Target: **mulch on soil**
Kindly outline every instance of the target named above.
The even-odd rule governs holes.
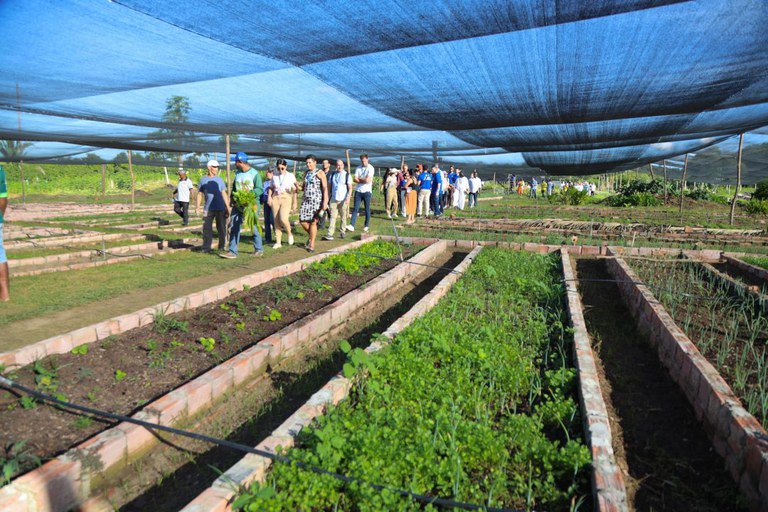
[[[694,510],[698,511],[747,510],[746,506],[730,476],[724,468],[724,462],[714,451],[685,396],[661,364],[656,353],[639,333],[615,283],[586,281],[590,279],[610,279],[603,259],[577,259],[576,264],[586,323],[598,361],[598,370],[611,424],[614,451],[619,465],[623,471],[631,509],[662,511]]]
[[[148,403],[187,382],[295,321],[320,309],[397,265],[398,261],[382,260],[379,264],[358,274],[339,274],[329,278],[316,275],[307,270],[232,294],[226,299],[193,310],[156,318],[155,323],[88,345],[87,355],[69,353],[47,357],[11,373],[12,378],[22,384],[91,407],[123,415],[130,415]],[[0,448],[24,440],[29,451],[46,461],[114,424],[94,418],[93,420],[49,406],[38,404],[25,410],[16,394],[0,390]],[[213,347],[210,351],[200,342],[200,338],[213,338]],[[412,247],[403,255],[407,258],[420,249]]]

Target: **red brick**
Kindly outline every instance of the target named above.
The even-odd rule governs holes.
[[[194,415],[198,412],[210,407],[213,399],[213,389],[212,380],[204,374],[184,386],[184,390],[187,395],[187,412],[190,416]]]
[[[117,429],[110,429],[103,432],[97,436],[79,445],[76,450],[97,457],[103,466],[94,471],[102,472],[117,465],[122,465],[127,463],[127,439],[123,430]]]
[[[139,453],[153,444],[157,443],[157,438],[149,429],[135,424],[125,422],[116,426],[115,428],[122,431],[126,439],[127,453],[130,461],[132,454]],[[151,420],[135,414],[135,418],[149,421]]]
[[[46,355],[61,354],[66,354],[74,348],[73,339],[70,334],[66,334],[52,339],[46,343],[45,349]],[[87,343],[84,341],[77,344]]]
[[[259,376],[266,372],[269,362],[269,349],[259,345],[253,347],[246,352],[250,366],[250,370],[252,377]]]
[[[251,379],[251,366],[248,357],[241,354],[232,358],[227,364],[232,367],[233,377],[233,385],[236,387]]]
[[[226,512],[231,510],[228,503],[228,500],[221,498],[215,495],[213,489],[207,489],[184,508],[182,512]]]
[[[119,327],[119,332],[125,332],[131,329],[133,329],[139,326],[139,315],[135,313],[132,314],[124,315],[117,318]]]
[[[16,479],[13,485],[20,490],[31,493],[34,499],[36,510],[69,510],[77,505],[82,498],[79,494],[78,483],[81,467],[81,463],[74,461],[63,461],[59,459],[54,459],[41,467]]]
[[[215,401],[224,394],[232,390],[233,386],[233,373],[231,368],[220,366],[207,371],[205,375],[211,379],[212,389],[212,399]]]
[[[594,474],[595,486],[597,490],[612,489],[624,489],[624,485],[622,476],[618,471],[610,472],[595,471]]]
[[[745,468],[746,472],[750,477],[756,489],[759,484],[760,474],[764,465],[768,463],[768,439],[752,435],[747,437],[745,452]]]
[[[158,421],[161,425],[170,426],[183,417],[186,417],[187,411],[187,394],[177,390],[167,394],[155,401],[146,408],[147,411],[154,411],[159,414]]]

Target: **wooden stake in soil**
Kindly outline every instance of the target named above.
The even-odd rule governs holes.
[[[230,188],[230,149],[231,151],[230,142],[230,135],[226,133],[225,137],[226,149],[226,177],[227,189],[229,192]]]
[[[129,171],[131,178],[131,209],[133,210],[135,206],[135,177],[132,165],[132,150],[128,150],[127,153],[128,157],[128,161]]]
[[[730,224],[734,225],[735,210],[737,198],[740,190],[741,180],[741,169],[742,157],[743,143],[744,133],[740,134],[738,154],[737,163],[737,179],[734,194],[731,205],[730,214]]]
[[[686,153],[684,161],[684,167],[681,181],[680,190],[680,199],[679,212],[681,216],[681,224],[683,220],[683,212],[684,196],[686,180],[687,168],[689,155]]]
[[[21,127],[20,106],[20,94],[18,82],[16,84],[17,108],[17,115],[19,135],[20,136],[19,143],[20,146],[19,157],[22,157],[23,149],[21,138],[22,131]],[[23,158],[20,158],[19,163],[20,177],[21,181],[22,199],[22,204],[26,205],[25,179],[23,167]]]

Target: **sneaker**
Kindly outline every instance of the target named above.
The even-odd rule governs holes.
[[[264,254],[263,250],[259,250],[261,251],[257,251],[254,253],[254,257],[263,257],[264,255]]]
[[[367,226],[366,225],[363,229],[363,232],[367,232],[369,231],[369,227]]]
[[[282,246],[282,244],[280,243],[276,243],[271,247],[274,249],[280,249]]]
[[[392,215],[391,214],[387,214],[387,217],[391,219],[392,217]]]
[[[329,235],[326,235],[322,237],[323,240],[332,241],[334,240],[334,237]]]
[[[395,212],[392,216],[392,217],[397,218],[398,216],[397,212],[396,214]]]
[[[355,230],[354,226],[352,226],[351,224],[346,227],[347,231],[354,232]]]
[[[234,259],[238,256],[230,251],[227,252],[218,254],[221,258],[230,259]]]
[[[294,238],[292,234],[288,236],[288,245],[294,245]]]

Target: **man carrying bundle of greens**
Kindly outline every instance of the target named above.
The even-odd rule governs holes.
[[[3,244],[3,228],[4,216],[8,203],[8,196],[5,172],[4,168],[0,165],[0,301],[6,302],[10,300],[9,287],[9,268],[6,255]]]
[[[236,172],[230,201],[231,211],[230,243],[228,252],[219,254],[221,258],[233,259],[237,257],[241,228],[252,229],[253,235],[254,256],[259,257],[263,256],[263,244],[258,225],[258,200],[263,191],[263,182],[260,174],[248,164],[248,155],[243,152],[237,152],[235,159]]]

